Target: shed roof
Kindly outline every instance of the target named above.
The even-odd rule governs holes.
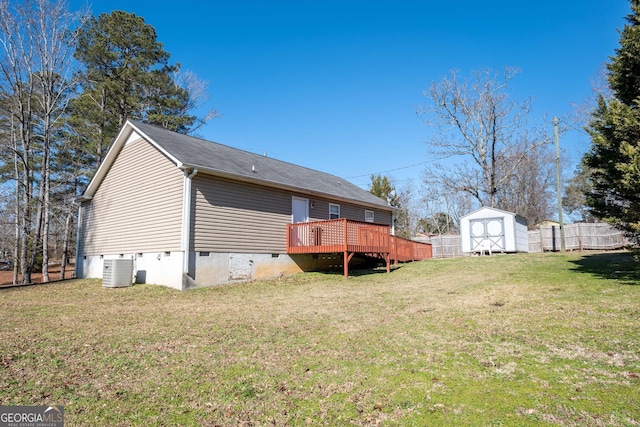
[[[161,151],[176,163],[177,167],[187,170],[196,168],[199,172],[255,183],[266,186],[294,190],[307,194],[318,195],[344,200],[388,210],[395,209],[380,198],[340,177],[228,146],[191,136],[182,134],[138,121],[128,120],[117,138],[81,199],[90,199],[93,195],[125,142],[134,131]]]
[[[473,215],[477,214],[481,212],[491,212],[495,214],[506,216],[512,216],[525,223],[527,223],[527,219],[515,213],[496,208],[484,206],[471,212],[461,217],[462,220]]]

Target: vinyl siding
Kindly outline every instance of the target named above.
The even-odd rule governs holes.
[[[364,221],[365,209],[375,211],[375,222],[389,225],[391,221],[391,212],[368,208],[355,205],[266,187],[199,174],[193,178],[192,191],[195,202],[195,208],[192,213],[192,234],[193,250],[201,252],[273,253],[286,253],[286,227],[291,221],[292,196],[308,199],[316,206],[309,208],[310,220],[326,220],[329,216],[329,203],[339,204],[341,209],[341,217],[360,221]]]
[[[195,251],[254,253],[286,253],[286,225],[291,222],[291,195],[285,192],[251,184],[200,175],[196,175],[193,179],[192,187],[195,194],[195,209],[193,221],[193,242]]]
[[[91,201],[82,204],[81,233],[79,255],[89,255],[158,251],[179,251],[181,238],[183,175],[176,165],[153,146],[144,140],[138,139],[127,143],[122,149]]]
[[[310,214],[311,220],[325,220],[329,219],[329,204],[336,204],[340,206],[340,217],[358,221],[365,221],[365,210],[369,210],[374,212],[374,223],[378,224],[391,225],[392,219],[392,213],[390,212],[368,207],[366,208],[361,206],[343,202],[325,199],[312,198],[315,203],[315,207],[310,209]]]

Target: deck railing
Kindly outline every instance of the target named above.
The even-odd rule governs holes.
[[[344,252],[345,251],[362,253],[389,252],[390,238],[390,230],[388,226],[341,219],[318,221],[293,224],[289,224],[287,240],[287,251],[291,254]]]
[[[289,224],[287,231],[287,254],[339,253],[345,253],[345,275],[349,274],[346,265],[354,253],[359,253],[382,257],[386,260],[388,269],[390,261],[401,262],[413,261],[431,258],[432,252],[431,245],[412,241],[391,235],[389,226],[344,219]]]
[[[418,261],[432,258],[432,245],[413,241],[398,237],[392,235],[391,242],[392,247],[390,251],[392,260],[402,262]]]

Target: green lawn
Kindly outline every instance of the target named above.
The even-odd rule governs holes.
[[[338,274],[303,274],[277,280],[182,292],[151,285],[107,290],[96,279],[0,290],[0,405],[64,405],[66,426],[186,425],[431,425],[511,426],[534,425],[587,426],[640,426],[640,270],[627,253],[597,254],[506,255],[427,261],[402,265],[390,273],[357,270],[349,280]]]

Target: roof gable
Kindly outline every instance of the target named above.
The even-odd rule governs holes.
[[[481,212],[492,212],[500,216],[510,216],[526,222],[525,218],[515,213],[496,208],[487,206],[484,206],[471,212],[461,217],[461,219],[465,219],[469,217],[473,216]]]
[[[175,163],[177,167],[185,170],[197,168],[199,172],[255,183],[262,185],[292,190],[308,194],[319,195],[388,210],[394,209],[378,197],[340,177],[231,147],[192,136],[184,135],[138,121],[128,120],[115,141],[81,199],[87,200],[91,198],[125,143],[137,134],[153,145]]]

